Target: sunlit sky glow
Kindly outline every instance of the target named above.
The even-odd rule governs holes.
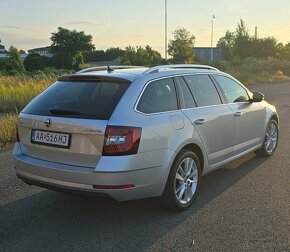
[[[27,50],[32,48],[50,45],[51,32],[56,31],[59,26],[71,29],[82,30],[93,36],[93,41],[97,49],[105,49],[109,47],[124,47],[130,45],[144,45],[148,44],[163,54],[164,50],[164,0],[109,0],[103,1],[97,0],[0,0],[0,38],[6,47],[13,45],[20,49]],[[211,26],[211,18],[213,14],[217,17],[214,21],[214,44],[228,30],[234,30],[240,18],[245,20],[252,36],[257,25],[259,37],[273,36],[280,42],[286,43],[290,41],[290,0],[205,0],[201,1],[191,0],[168,0],[168,34],[170,39],[174,30],[179,27],[184,27],[196,36],[196,46],[210,46]]]

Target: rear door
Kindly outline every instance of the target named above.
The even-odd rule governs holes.
[[[151,81],[146,86],[137,104],[136,109],[140,114],[139,119],[142,123],[142,144],[141,148],[142,152],[162,149],[167,148],[175,150],[179,144],[180,139],[184,138],[185,130],[185,120],[188,120],[184,114],[179,110],[176,90],[173,78],[169,77]]]
[[[102,154],[104,139],[104,133],[109,119],[117,104],[128,87],[130,83],[125,81],[116,81],[112,80],[84,81],[79,80],[75,81],[70,80],[57,82],[42,93],[26,106],[20,115],[18,128],[19,132],[21,150],[25,155],[44,160],[66,164],[89,167],[95,167],[97,164]]]
[[[232,156],[234,149],[234,121],[231,110],[227,105],[222,103],[222,100],[214,84],[209,76],[204,74],[192,75],[177,78],[184,102],[182,112],[189,118],[199,135],[207,151],[209,164],[216,164]]]

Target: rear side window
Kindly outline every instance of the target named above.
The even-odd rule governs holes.
[[[197,104],[197,106],[205,106],[216,105],[221,104],[221,100],[214,84],[208,75],[194,75],[192,76],[184,76],[184,78],[188,85],[194,97]]]
[[[100,81],[96,82],[57,82],[42,93],[26,106],[22,112],[24,113],[37,115],[52,116],[67,117],[74,118],[95,119],[108,120],[113,112],[116,106],[128,87],[130,83],[121,83],[113,82]]]
[[[214,77],[218,82],[222,88],[226,97],[227,97],[229,103],[243,102],[247,102],[249,99],[249,97],[247,91],[239,84],[233,80],[225,76],[218,75],[214,75]]]
[[[190,90],[182,77],[177,77],[178,82],[179,84],[181,100],[181,107],[184,109],[196,107],[196,105]]]
[[[149,114],[150,113],[155,113],[169,111],[177,110],[178,106],[177,105],[177,100],[175,86],[172,78],[167,78],[169,79],[165,79],[154,81],[148,84],[139,101],[137,108],[138,111]]]

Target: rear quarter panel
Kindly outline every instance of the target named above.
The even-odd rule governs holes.
[[[172,164],[176,156],[181,149],[188,144],[195,144],[199,146],[204,154],[204,158],[206,159],[205,151],[198,135],[189,119],[179,110],[170,112],[151,114],[144,114],[134,110],[138,98],[147,82],[153,80],[152,75],[149,77],[140,78],[135,80],[128,89],[120,101],[109,121],[109,125],[131,126],[142,127],[142,132],[141,141],[139,147],[138,154],[149,152],[161,153],[156,150],[167,149],[173,154],[170,159],[167,155],[166,158],[155,155],[151,165],[166,167],[166,174],[168,175]],[[183,127],[177,130],[173,128],[169,118],[176,115],[182,119]],[[205,160],[205,165],[207,164],[207,160]]]

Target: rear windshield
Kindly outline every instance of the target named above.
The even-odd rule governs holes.
[[[128,83],[123,83],[103,81],[99,81],[97,82],[57,82],[51,86],[38,96],[24,108],[23,113],[48,116],[54,116],[76,118],[95,119],[108,120],[113,112],[116,106],[130,84]]]

